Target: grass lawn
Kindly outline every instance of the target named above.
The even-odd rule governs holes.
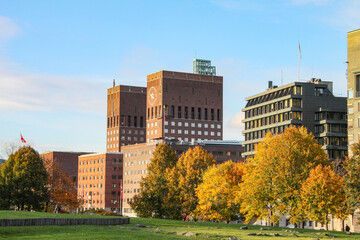
[[[229,239],[229,237],[236,237],[240,239],[274,239],[289,240],[294,238],[301,239],[360,239],[360,234],[356,234],[351,236],[341,232],[329,232],[312,230],[296,229],[290,229],[300,233],[288,232],[283,231],[283,228],[272,228],[272,230],[266,230],[260,231],[260,226],[248,226],[249,230],[240,230],[241,225],[217,223],[199,223],[168,220],[137,218],[132,218],[129,225],[113,226],[44,226],[18,227],[0,227],[0,239],[95,239],[219,239]],[[17,212],[12,214],[8,211],[0,211],[0,218],[4,218],[9,215],[13,218],[17,215],[20,217],[34,217],[33,214],[39,217],[60,217],[73,216],[68,214],[33,213]],[[261,233],[269,234],[279,233],[282,236],[249,236],[248,233]],[[190,237],[182,236],[175,234],[182,232],[192,232],[197,233],[197,237]],[[146,226],[151,226],[151,228],[144,228],[136,227],[136,224],[142,224]],[[79,215],[79,217],[93,217],[95,216]],[[296,234],[296,237],[292,234]]]

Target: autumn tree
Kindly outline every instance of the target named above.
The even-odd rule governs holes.
[[[148,173],[146,177],[141,179],[140,186],[140,193],[134,196],[133,200],[130,204],[132,208],[139,216],[147,217],[151,217],[162,218],[168,215],[169,210],[170,206],[164,203],[164,199],[169,193],[169,181],[166,175],[167,170],[171,169],[176,165],[177,159],[175,152],[166,144],[159,144],[156,148],[150,163],[147,168]]]
[[[47,203],[46,210],[52,209],[56,206],[60,206],[65,208],[70,211],[79,207],[79,201],[77,197],[77,190],[72,179],[68,176],[66,174],[58,164],[50,159],[43,158],[43,162],[48,174],[47,186],[49,191],[49,200]]]
[[[46,186],[48,176],[42,160],[37,151],[29,146],[19,148],[15,153],[11,154],[8,159],[1,168],[0,178],[3,194],[1,197],[0,204],[2,209],[8,209],[15,207],[20,210],[31,210],[29,209],[39,210],[43,209],[44,205],[48,198],[48,192]]]
[[[302,182],[308,178],[310,170],[314,168],[318,165],[329,165],[328,159],[322,147],[318,145],[313,135],[308,133],[306,128],[291,127],[287,129],[281,134],[274,134],[268,133],[263,141],[256,146],[256,152],[253,158],[248,159],[245,169],[239,199],[241,199],[241,212],[246,215],[246,220],[249,221],[255,219],[268,219],[270,223],[277,223],[280,215],[290,215],[290,223],[297,223],[305,221],[305,215],[300,205],[301,201],[300,192]]]
[[[219,165],[210,167],[204,174],[203,181],[196,189],[196,195],[199,201],[195,211],[196,215],[202,219],[210,220],[223,221],[229,222],[233,220],[239,219],[239,212],[240,204],[234,201],[236,197],[236,194],[239,190],[239,185],[242,181],[243,169],[243,163],[236,163],[229,161]]]
[[[360,207],[360,143],[357,143],[350,146],[354,156],[346,158],[342,165],[343,185],[343,189],[342,189],[344,196],[345,194],[344,200],[338,209],[336,216],[342,220],[342,231],[344,231],[344,222],[349,215],[354,215],[355,211]]]
[[[336,215],[338,211],[338,207],[342,204],[343,200],[345,197],[342,193],[342,181],[341,177],[334,172],[330,166],[323,167],[320,165],[315,168],[311,170],[308,178],[303,182],[301,190],[301,199],[302,201],[301,206],[304,210],[308,218],[313,221],[319,222],[326,225],[326,230],[328,230],[329,214]]]
[[[188,149],[186,153],[184,153],[180,156],[178,161],[173,169],[169,173],[169,183],[170,189],[169,193],[166,198],[166,202],[171,205],[175,209],[183,216],[188,216],[193,213],[196,208],[198,204],[198,199],[196,195],[196,188],[202,183],[203,179],[203,175],[209,166],[211,166],[216,163],[212,155],[202,148],[198,146]]]

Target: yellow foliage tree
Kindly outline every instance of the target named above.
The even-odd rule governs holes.
[[[239,218],[239,209],[240,205],[234,201],[237,192],[239,188],[239,185],[242,180],[243,170],[243,163],[236,163],[229,161],[219,165],[211,167],[204,173],[203,182],[197,187],[196,192],[199,202],[196,208],[196,215],[205,220],[213,220],[230,222],[231,220],[235,220]]]
[[[336,215],[338,210],[338,206],[340,206],[345,198],[345,195],[343,194],[342,187],[343,183],[341,177],[336,174],[331,168],[330,166],[317,166],[316,168],[311,170],[309,178],[302,184],[301,193],[302,204],[301,205],[305,212],[308,218],[313,221],[319,222],[326,225],[326,231],[328,228],[329,214]]]
[[[301,200],[300,195],[301,183],[308,178],[309,172],[318,165],[329,165],[328,159],[323,149],[316,142],[313,135],[308,133],[306,128],[291,127],[285,130],[283,134],[274,134],[268,133],[263,141],[258,144],[256,148],[256,152],[253,158],[248,159],[244,173],[243,181],[238,198],[241,204],[241,212],[246,215],[246,221],[257,219],[268,219],[270,223],[277,223],[280,215],[290,215],[290,222],[297,223],[304,221],[305,217],[304,213],[300,206]]]
[[[179,209],[183,217],[185,217],[193,213],[198,203],[198,199],[195,193],[195,190],[202,181],[204,172],[206,171],[208,167],[213,165],[216,162],[211,154],[210,154],[205,150],[198,146],[188,149],[187,152],[181,155],[176,165],[172,170],[167,172],[168,174],[170,190],[165,200],[174,209]]]

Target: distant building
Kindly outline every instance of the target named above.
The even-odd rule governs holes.
[[[294,82],[280,87],[272,86],[272,82],[269,82],[268,89],[264,92],[246,98],[247,103],[245,108],[241,110],[245,113],[245,119],[242,121],[246,124],[243,133],[246,139],[243,143],[245,147],[244,157],[249,157],[254,155],[255,151],[255,145],[264,138],[267,132],[277,133],[281,133],[287,128],[293,126],[304,126],[311,132],[312,132],[326,151],[330,159],[343,158],[347,155],[347,136],[346,107],[346,98],[342,97],[335,97],[332,92],[332,82],[321,81],[320,79],[313,79],[308,82]]]
[[[0,165],[4,163],[6,160],[4,159],[0,159]]]
[[[147,142],[155,141],[165,138],[172,138],[189,142],[196,140],[223,140],[223,77],[180,72],[166,71],[160,71],[147,76],[147,97],[146,136]]]
[[[159,144],[164,142],[164,140],[160,140],[155,142],[126,146],[122,148],[124,159],[124,195],[123,214],[129,216],[136,216],[136,215],[128,203],[133,199],[134,195],[140,192],[140,180],[147,175],[147,167],[150,163],[155,149]],[[206,150],[216,158],[218,164],[222,163],[229,160],[236,162],[242,161],[241,153],[244,151],[243,147],[240,141],[223,141],[219,140],[211,141],[203,141],[185,142],[172,139],[165,139],[165,143],[169,145],[177,154],[179,156],[190,148],[197,146],[201,146],[205,150]]]
[[[77,186],[78,168],[78,157],[81,155],[86,154],[90,154],[87,152],[71,152],[53,151],[49,151],[51,152],[46,152],[39,155],[45,160],[49,160],[51,164],[56,164],[59,168],[61,170],[69,177],[73,180],[75,186],[76,184]]]
[[[146,135],[145,134],[146,95],[146,87],[141,87],[118,85],[108,89],[107,92],[107,137],[106,146],[107,152],[120,152],[122,146],[145,142]]]
[[[79,171],[78,180],[78,198],[82,200],[81,208],[86,209],[90,209],[90,208],[110,210],[119,212],[121,208],[121,192],[123,169],[123,157],[122,153],[100,153],[96,154],[88,154],[79,156],[78,161],[78,167]]]
[[[348,130],[349,148],[352,144],[360,142],[360,56],[360,29],[348,32],[347,37],[347,43],[348,47],[347,52],[347,64],[348,62],[347,71],[347,82],[348,96],[347,100],[348,120]]]
[[[215,66],[211,66],[211,62],[210,60],[198,59],[194,59],[193,62],[193,73],[197,74],[206,75],[216,75],[216,68]]]

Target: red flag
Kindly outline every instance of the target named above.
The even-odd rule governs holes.
[[[21,133],[20,134],[21,138],[21,142],[24,143],[26,143],[26,141],[23,137]]]

